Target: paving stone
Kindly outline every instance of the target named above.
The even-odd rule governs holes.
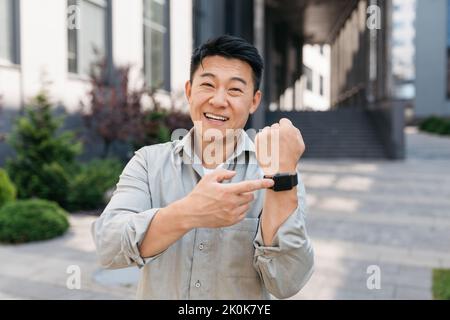
[[[357,297],[378,298],[375,294],[362,293],[353,281],[366,278],[364,267],[368,262],[380,265],[382,284],[390,287],[390,293],[381,296],[388,298],[404,297],[431,299],[431,268],[450,266],[449,246],[450,240],[450,170],[449,162],[450,156],[450,139],[414,132],[406,134],[408,159],[400,161],[316,160],[310,159],[301,161],[301,170],[306,178],[305,184],[310,202],[308,209],[308,230],[315,246],[318,277],[322,278],[322,289],[314,292],[318,298],[334,298],[352,299]],[[325,278],[338,279],[338,283],[329,282],[327,287]],[[344,258],[355,263],[344,263]]]
[[[300,162],[300,167],[307,192],[307,228],[313,243],[316,264],[314,274],[302,290],[290,299],[431,299],[431,273],[433,268],[441,267],[450,268],[450,165],[450,139],[431,135],[412,132],[406,135],[408,158],[403,161],[361,160],[323,160],[305,159]],[[76,214],[71,216],[71,229],[65,236],[56,239],[15,246],[0,245],[0,299],[135,299],[137,270],[99,271],[94,245],[90,233],[90,225],[96,216]],[[66,270],[70,264],[79,265],[82,271],[82,290],[69,290],[66,286],[67,275]],[[381,273],[381,290],[367,290],[367,268],[370,264],[379,266]]]
[[[413,287],[405,286],[401,286],[396,288],[395,297],[395,299],[408,300],[430,300],[432,299],[432,295],[430,290],[422,289]]]

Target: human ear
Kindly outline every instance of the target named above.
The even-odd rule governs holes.
[[[260,90],[257,90],[254,95],[252,100],[252,104],[250,108],[250,114],[252,114],[256,111],[259,106],[261,101],[262,93]]]
[[[187,80],[185,84],[185,94],[188,101],[190,102],[191,96],[191,92],[192,88],[191,81],[189,80]]]

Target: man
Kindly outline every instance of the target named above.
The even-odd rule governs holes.
[[[269,299],[269,293],[278,298],[291,297],[301,289],[311,276],[313,268],[313,250],[305,228],[305,190],[300,180],[297,164],[305,148],[300,132],[288,119],[283,119],[258,133],[255,138],[256,146],[243,130],[250,114],[255,112],[261,100],[260,84],[263,62],[255,47],[242,39],[226,35],[209,41],[195,50],[192,56],[190,80],[186,82],[185,89],[194,126],[182,140],[144,147],[137,151],[122,173],[115,192],[101,216],[93,225],[93,234],[101,264],[108,268],[120,268],[134,265],[143,268],[138,288],[138,298],[149,299]],[[283,177],[273,177],[278,173],[284,173]]]

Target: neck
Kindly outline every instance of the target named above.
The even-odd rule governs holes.
[[[196,133],[196,142],[202,142],[200,143],[194,143],[195,151],[201,160],[204,167],[209,169],[213,169],[222,163],[223,163],[234,153],[236,149],[240,131],[239,130],[234,133],[224,138],[216,139],[211,139],[202,135],[198,136]]]

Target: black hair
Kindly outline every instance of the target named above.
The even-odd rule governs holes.
[[[223,35],[207,41],[195,49],[191,57],[190,74],[190,81],[192,82],[194,73],[202,63],[203,59],[209,56],[221,56],[227,58],[233,58],[241,60],[247,63],[251,66],[253,73],[254,93],[258,90],[260,85],[263,67],[263,60],[255,47],[244,39],[239,37],[228,35]]]

